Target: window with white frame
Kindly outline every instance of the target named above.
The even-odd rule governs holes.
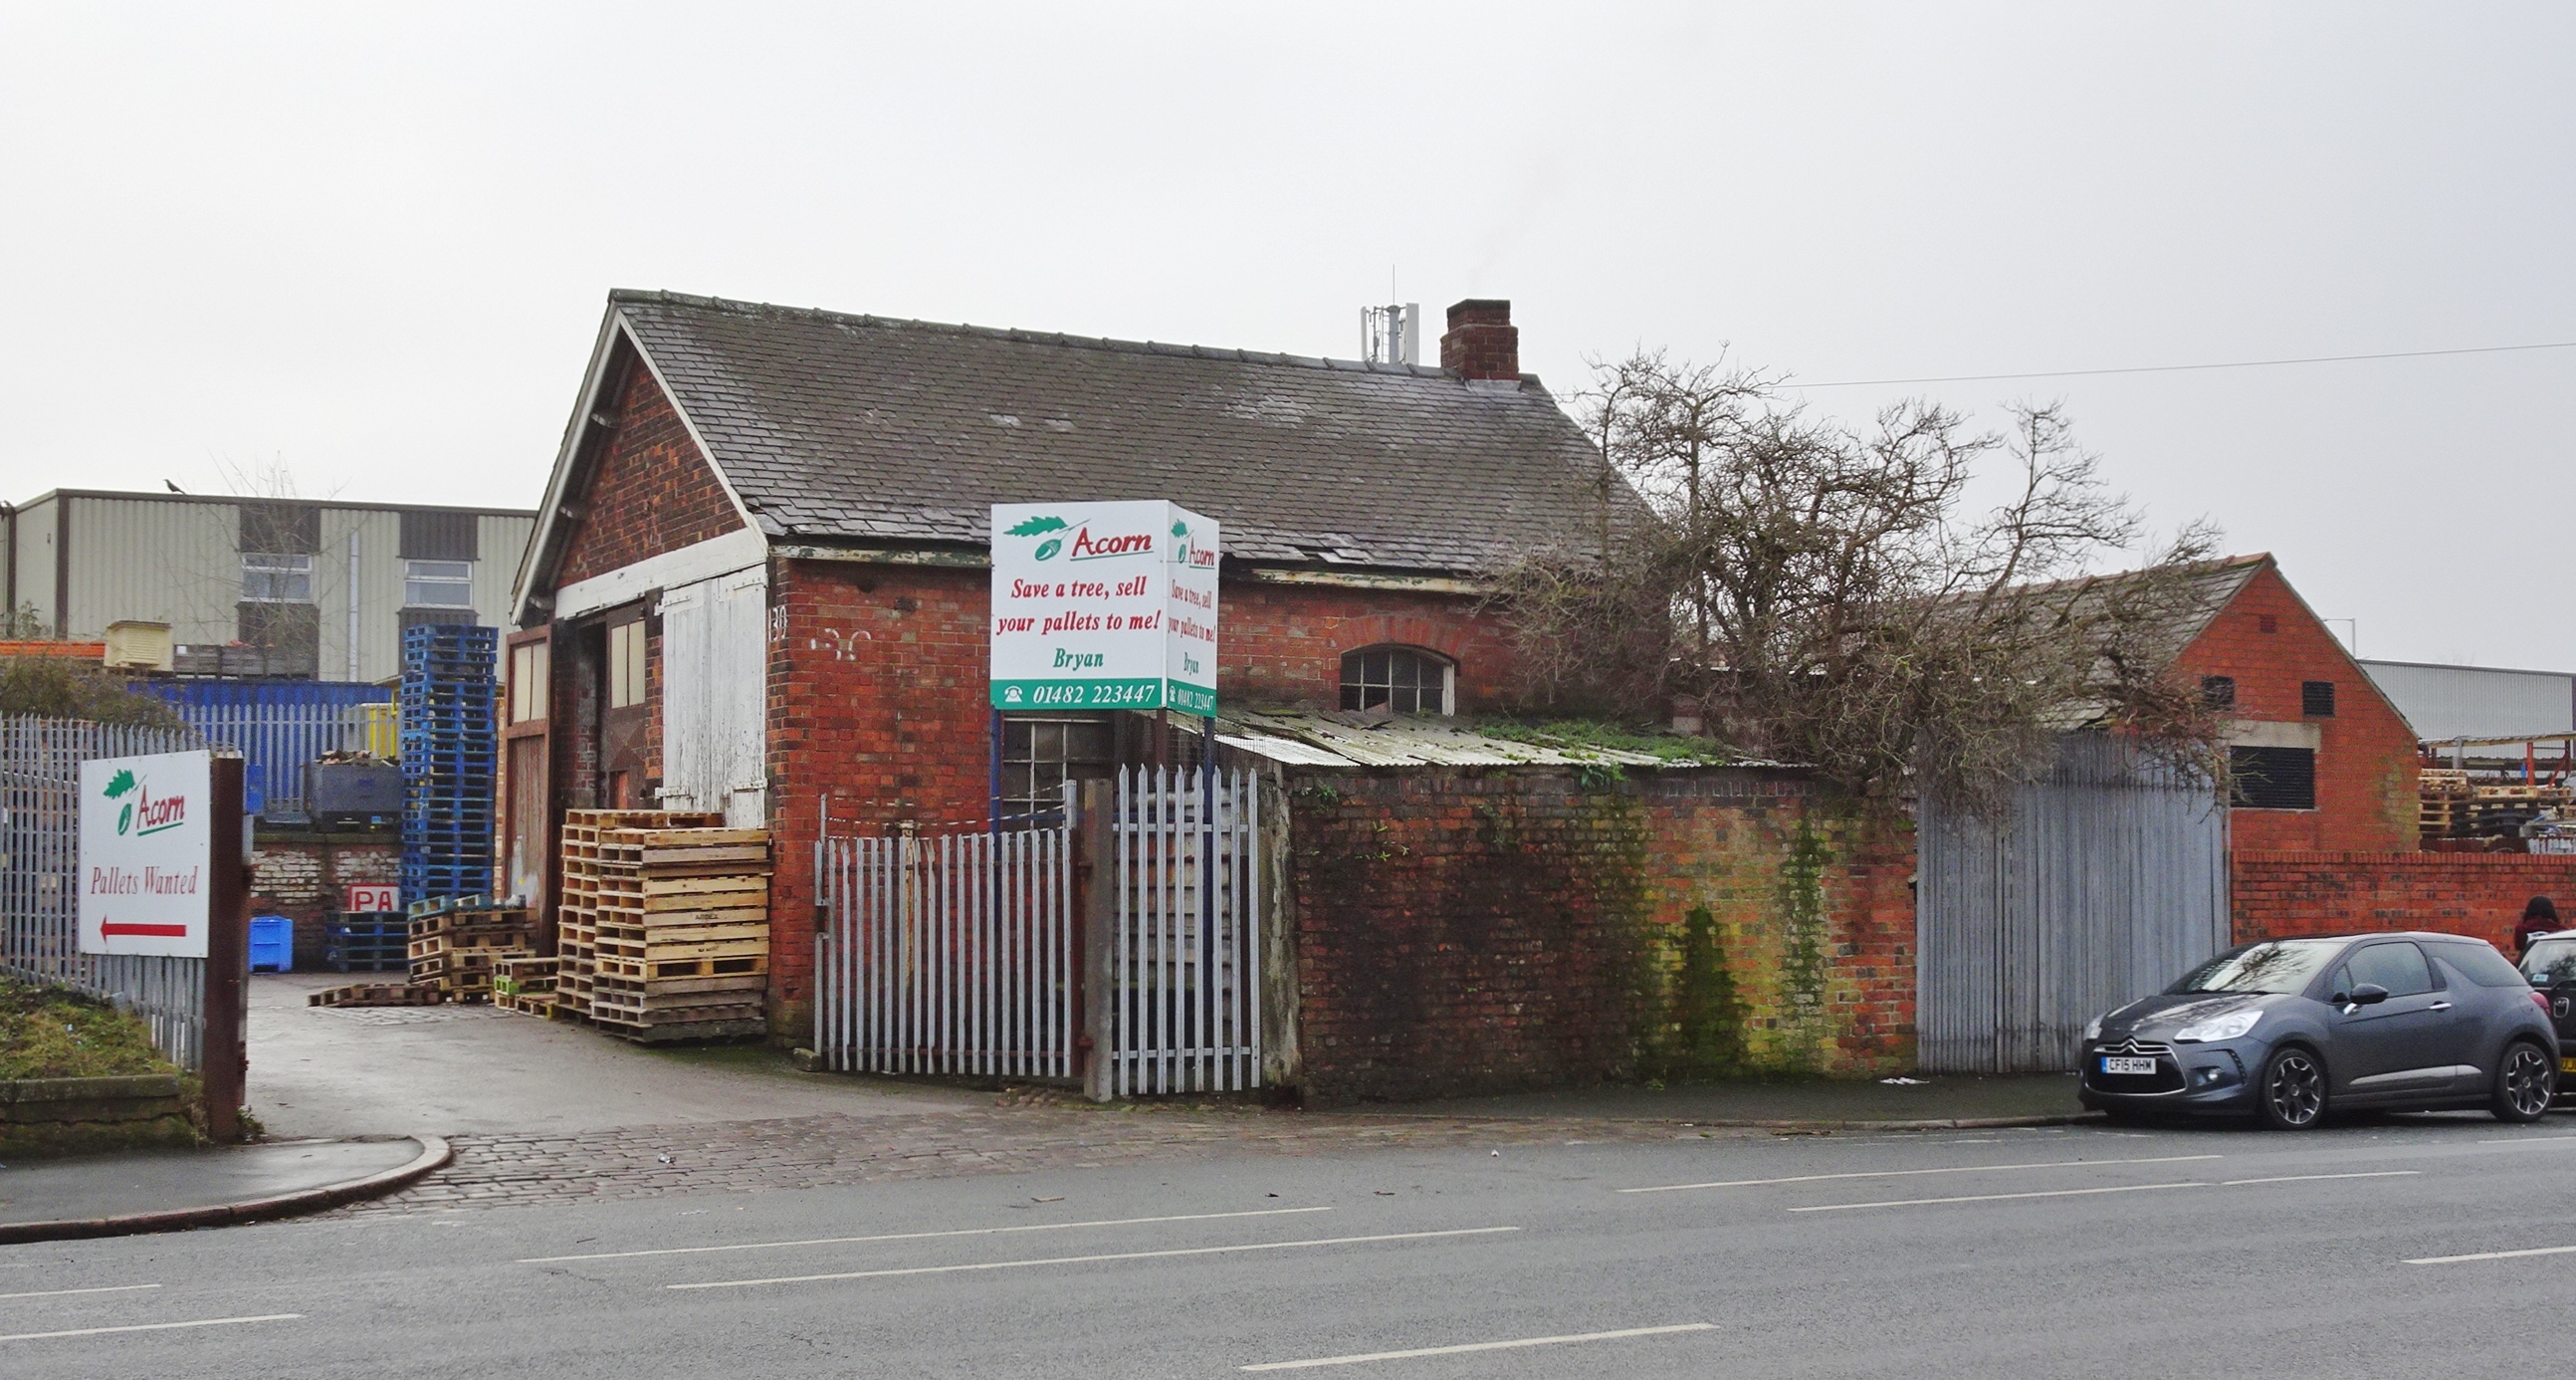
[[[407,562],[405,606],[472,608],[472,562],[461,561],[412,559]]]
[[[1371,647],[1344,654],[1341,665],[1341,707],[1352,712],[1385,707],[1399,714],[1448,715],[1454,712],[1454,664],[1435,654],[1407,647]]]
[[[262,603],[312,603],[313,556],[297,554],[243,552],[240,557],[242,573],[242,601]]]

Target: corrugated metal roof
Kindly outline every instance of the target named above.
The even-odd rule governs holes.
[[[1415,766],[1612,765],[1656,768],[1743,765],[1716,760],[1673,759],[1633,751],[1576,744],[1541,744],[1488,736],[1449,719],[1353,713],[1231,710],[1220,715],[1219,740],[1232,747],[1290,765],[1339,766]]]

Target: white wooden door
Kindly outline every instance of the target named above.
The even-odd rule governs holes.
[[[663,595],[663,807],[678,810],[722,811],[731,827],[765,827],[766,593],[766,570],[753,568],[682,586]]]

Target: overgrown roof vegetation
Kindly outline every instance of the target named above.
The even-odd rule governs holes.
[[[185,728],[185,723],[169,703],[155,696],[133,692],[99,666],[59,656],[0,657],[0,715],[22,715],[170,729]]]
[[[154,1049],[144,1022],[97,999],[71,991],[0,977],[0,1080],[128,1076],[172,1073],[177,1071]]]
[[[1474,731],[1488,737],[1573,752],[1591,748],[1647,755],[1675,764],[1726,765],[1742,761],[1742,756],[1715,739],[1589,719],[1558,719],[1542,721],[1514,718],[1483,718],[1470,724]]]
[[[1646,352],[1600,369],[1581,419],[1597,449],[1602,522],[1493,571],[1496,608],[1515,634],[1514,660],[1527,700],[1624,723],[1662,721],[1680,701],[1695,701],[1710,733],[1743,757],[1804,763],[1863,797],[1887,805],[1918,789],[1991,817],[2054,756],[2057,735],[2076,725],[2118,729],[2159,757],[2223,773],[2223,712],[2173,670],[2174,630],[2205,602],[2215,534],[2196,524],[2154,547],[2139,512],[2107,487],[2056,405],[2016,405],[2003,432],[1974,431],[1963,415],[1921,399],[1886,406],[1866,428],[1811,414],[1761,371],[1690,365]],[[1988,462],[2003,471],[1996,506],[1980,511],[1969,498]],[[1631,531],[1608,520],[1625,494],[1641,495],[1651,517]],[[2144,567],[2116,581],[2069,580],[2117,564],[2138,564]]]

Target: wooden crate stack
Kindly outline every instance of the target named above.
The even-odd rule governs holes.
[[[491,983],[492,999],[502,1009],[540,1016],[549,1015],[554,1004],[559,958],[530,956],[503,957],[497,961]]]
[[[595,859],[594,928],[589,1014],[594,1023],[635,1040],[652,1042],[764,1034],[769,947],[769,840],[766,830],[700,827],[603,830]]]
[[[589,1019],[595,973],[598,863],[603,835],[614,830],[711,827],[724,823],[720,814],[658,811],[576,810],[566,812],[561,841],[561,887],[558,902],[557,948],[559,961],[553,1003],[546,1014],[557,1017]]]
[[[443,1001],[479,1002],[491,998],[493,977],[500,960],[532,956],[535,938],[526,906],[492,901],[487,898],[448,897],[415,902],[409,913],[409,956],[411,985],[435,987]]]

